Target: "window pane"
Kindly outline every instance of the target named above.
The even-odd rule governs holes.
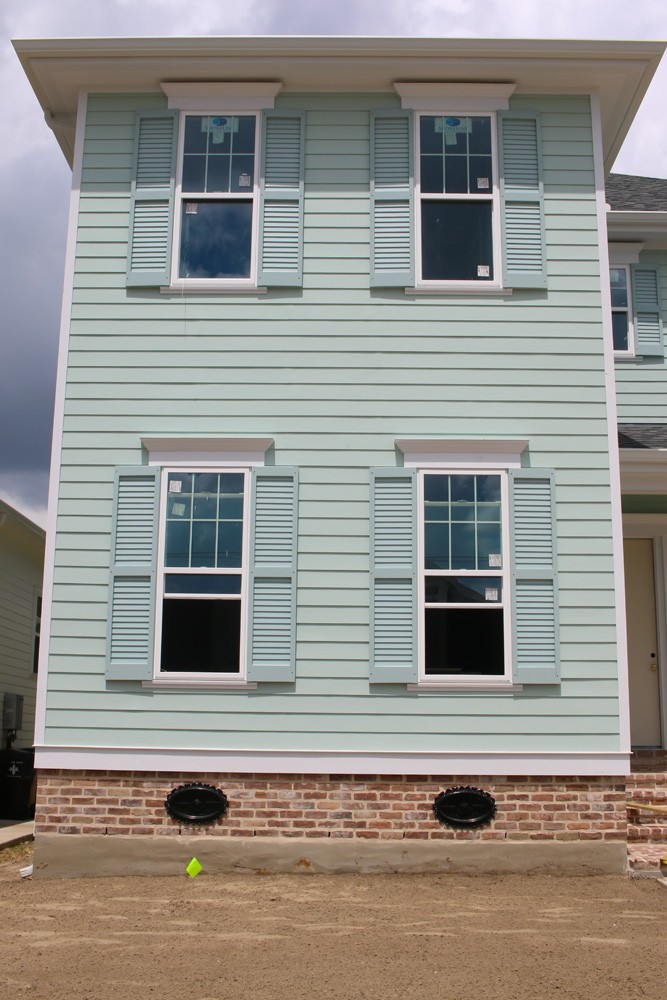
[[[451,569],[476,569],[475,546],[475,525],[466,523],[451,523]]]
[[[450,477],[447,475],[424,475],[424,493],[426,501],[449,501],[449,485]]]
[[[504,634],[502,609],[453,609],[427,608],[425,615],[425,671],[427,675],[471,675],[502,676],[504,672]]]
[[[613,346],[615,351],[627,351],[629,347],[628,313],[623,312],[612,312],[613,341]]]
[[[202,521],[194,521],[192,527],[192,538],[191,559],[190,566],[195,567],[213,567],[215,563],[216,537],[216,522]]]
[[[491,202],[423,201],[421,207],[422,217],[422,275],[424,280],[493,280],[492,221],[492,207]]]
[[[443,153],[443,141],[442,118],[431,116],[421,116],[420,121],[420,152],[428,154],[439,154],[441,157]]]
[[[466,156],[447,156],[445,163],[445,191],[448,193],[468,193],[468,162]]]
[[[427,577],[425,583],[425,599],[427,604],[450,603],[499,603],[502,599],[502,577],[466,577]]]
[[[196,599],[164,600],[161,651],[161,670],[165,672],[199,672],[216,673],[220,672],[239,673],[239,668],[241,601]]]
[[[443,158],[434,156],[422,156],[420,161],[421,173],[420,184],[422,192],[431,193],[441,193],[444,191]]]
[[[255,116],[242,116],[237,118],[238,127],[236,132],[232,135],[233,149],[234,153],[248,153],[253,154],[255,151]]]
[[[231,157],[226,155],[213,155],[208,157],[208,168],[206,182],[206,191],[213,193],[230,191],[230,171]]]
[[[242,522],[220,522],[218,526],[217,561],[218,567],[240,567],[242,562]]]
[[[183,278],[247,278],[250,274],[253,205],[251,201],[227,201],[223,202],[207,201],[184,201],[182,208],[181,252],[180,257],[179,276]]]
[[[166,527],[165,556],[165,566],[171,567],[180,566],[189,566],[190,538],[190,523],[189,519],[183,522],[177,521],[168,521]]]
[[[470,129],[470,119],[467,117],[458,117],[448,116],[441,119],[436,119],[436,131],[442,129],[444,141],[444,151],[446,156],[449,154],[466,154],[468,149],[468,133]]]
[[[208,574],[204,575],[186,574],[166,574],[165,579],[165,594],[205,594],[228,595],[240,595],[241,589],[241,576],[228,574]]]
[[[254,172],[254,157],[251,155],[233,155],[231,161],[231,167],[230,190],[234,192],[251,192],[253,188]]]
[[[184,151],[186,154],[191,153],[205,153],[207,147],[208,125],[208,116],[186,116],[184,140]]]
[[[471,124],[471,128],[469,136],[469,150],[471,154],[484,154],[491,155],[491,122],[490,117],[472,117],[470,120]]]
[[[500,503],[500,477],[496,475],[479,475],[475,477],[476,481],[476,493],[478,501]]]
[[[477,539],[478,559],[477,568],[481,569],[496,568],[501,568],[501,523],[479,523],[477,527]]]
[[[206,158],[203,156],[185,156],[183,164],[182,189],[185,192],[203,192],[206,188]]]
[[[450,569],[449,548],[449,535],[450,527],[448,522],[444,523],[425,523],[425,568],[436,569]]]
[[[476,156],[469,159],[469,191],[473,193],[479,193],[490,192],[493,186],[492,175],[492,160],[490,156],[486,157]]]
[[[610,268],[610,279],[612,307],[628,307],[627,273],[625,268]]]
[[[474,502],[475,496],[475,477],[472,475],[453,475],[449,477],[451,481],[451,499],[453,504],[461,501],[470,503]]]

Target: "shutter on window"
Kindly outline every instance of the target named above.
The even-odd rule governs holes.
[[[251,527],[248,619],[248,679],[252,681],[293,681],[295,677],[296,591],[298,484],[296,468],[253,468],[250,520]]]
[[[372,473],[370,627],[370,681],[374,683],[409,683],[417,681],[417,543],[416,472],[412,469],[374,469]]]
[[[506,287],[545,288],[547,284],[541,141],[539,115],[529,112],[499,112],[499,121],[501,222],[503,241],[503,282]]]
[[[375,111],[371,117],[371,286],[402,287],[414,285],[413,153],[412,116],[408,110]]]
[[[106,671],[106,677],[111,680],[146,680],[152,678],[154,638],[155,584],[159,498],[159,469],[145,467],[118,468],[116,478],[111,553],[110,603]]]
[[[171,246],[173,222],[177,124],[177,112],[173,111],[137,113],[135,147],[132,185],[127,275],[127,286],[156,286],[168,284],[170,280]]]
[[[263,124],[262,167],[260,181],[260,257],[258,281],[260,285],[281,286],[301,286],[303,265],[304,157],[305,115],[301,112],[277,111],[264,112]]]
[[[533,684],[554,684],[560,681],[559,648],[555,505],[553,472],[544,470],[510,469],[510,513],[512,556],[513,666],[513,678],[516,683]]]
[[[638,356],[664,356],[664,350],[659,281],[659,274],[656,268],[640,266],[632,266],[632,287],[634,318],[635,350]]]

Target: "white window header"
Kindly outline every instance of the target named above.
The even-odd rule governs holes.
[[[395,439],[395,445],[404,454],[404,467],[446,467],[450,469],[477,468],[484,466],[489,469],[504,469],[521,466],[521,454],[529,445],[528,439]]]
[[[274,442],[273,438],[157,438],[141,437],[141,443],[148,453],[148,465],[153,466],[170,465],[200,467],[225,466],[265,466],[266,451]]]
[[[644,243],[610,243],[608,247],[609,253],[609,261],[612,266],[617,265],[627,265],[639,262],[639,256],[644,247]]]
[[[168,108],[203,112],[226,112],[255,111],[274,108],[276,96],[282,87],[282,81],[259,81],[257,82],[200,82],[196,83],[162,82],[160,86],[168,98]]]
[[[394,83],[394,87],[401,99],[401,108],[422,111],[451,111],[460,114],[490,112],[508,109],[510,97],[516,89],[516,84],[510,83],[500,84],[468,83],[415,83],[398,81]]]

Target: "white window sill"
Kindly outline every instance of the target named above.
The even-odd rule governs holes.
[[[637,356],[633,353],[627,352],[614,352],[614,362],[623,362],[632,361],[636,360]]]
[[[238,294],[261,295],[267,293],[268,288],[263,286],[226,284],[213,282],[197,284],[184,283],[160,287],[160,293],[165,295],[176,296],[195,294],[217,295],[221,294],[240,295]]]
[[[190,677],[184,677],[157,678],[142,682],[142,687],[152,689],[168,688],[179,689],[195,689],[240,690],[246,691],[257,689],[257,683],[240,680],[227,679],[219,677],[204,678],[200,676]]]
[[[479,283],[479,285],[469,284],[454,284],[405,287],[405,294],[412,295],[471,295],[494,296],[499,297],[512,295],[514,289],[488,285]]]
[[[524,689],[522,684],[515,684],[505,681],[501,682],[449,681],[444,680],[435,682],[423,682],[407,685],[407,690],[419,693],[424,693],[436,691],[454,692],[458,691],[471,692],[520,692]]]

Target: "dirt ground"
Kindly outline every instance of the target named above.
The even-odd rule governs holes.
[[[448,875],[390,876],[272,876],[250,875],[181,877],[20,880],[19,869],[32,860],[28,845],[0,851],[0,998],[40,1000],[247,1000],[342,1000],[413,1000],[538,1000],[558,998],[589,1000],[667,999],[667,890],[652,880],[617,877],[568,878],[543,876],[461,877]]]

